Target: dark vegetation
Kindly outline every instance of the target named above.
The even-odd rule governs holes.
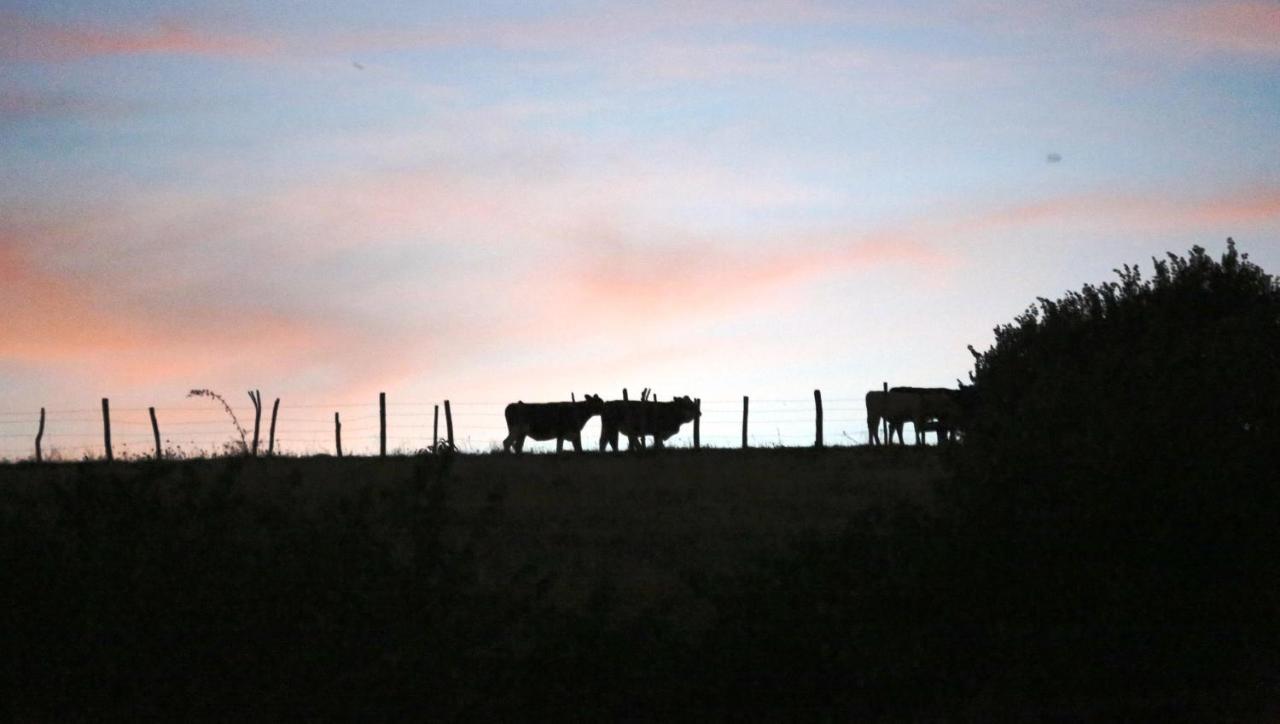
[[[1270,719],[1280,670],[1280,500],[1275,473],[1280,442],[1280,288],[1231,246],[1220,260],[1198,250],[1157,263],[1150,281],[1126,266],[1117,280],[1040,303],[997,331],[995,346],[976,358],[964,443],[943,451],[908,449],[693,451],[559,458],[440,454],[389,460],[222,460],[195,462],[0,467],[0,704],[11,717],[45,719],[126,714],[201,718],[666,718],[695,716],[822,719]]]
[[[710,712],[736,710],[740,695],[782,709],[825,689],[821,658],[752,665],[758,637],[771,631],[778,646],[808,650],[832,622],[818,619],[795,641],[790,623],[824,595],[821,565],[799,575],[788,561],[794,554],[835,561],[827,547],[842,538],[850,520],[905,505],[931,506],[944,470],[933,450],[842,449],[818,453],[808,449],[667,451],[629,455],[431,455],[395,458],[223,458],[191,461],[0,466],[0,719],[138,718],[373,719],[676,714],[694,707]],[[853,644],[834,643],[847,656]]]
[[[980,606],[974,635],[983,641],[993,677],[1039,698],[1129,697],[1207,706],[1229,702],[1244,708],[1264,697],[1274,700],[1280,663],[1280,479],[1280,286],[1229,242],[1219,260],[1200,249],[1154,262],[1154,277],[1145,281],[1135,266],[1117,270],[1118,280],[1088,287],[1054,301],[1044,299],[1010,324],[996,328],[996,345],[976,359],[971,416],[953,490],[956,540],[969,546],[971,582]]]

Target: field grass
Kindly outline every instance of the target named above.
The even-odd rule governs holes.
[[[1068,603],[1055,570],[1022,538],[955,518],[948,453],[934,449],[839,448],[651,451],[637,454],[453,455],[377,458],[222,458],[187,461],[0,465],[0,719],[34,721],[113,718],[246,719],[619,719],[723,718],[824,720],[983,719],[1145,719],[1175,715],[1238,719],[1274,698],[1271,680],[1231,673],[1232,655],[1201,646],[1222,626],[1192,636],[1122,606]]]
[[[859,688],[836,682],[819,669],[852,651],[853,640],[822,643],[847,622],[824,619],[828,586],[848,586],[797,560],[830,556],[858,520],[863,529],[906,507],[926,516],[947,474],[934,451],[845,448],[672,451],[614,455],[467,455],[377,458],[292,458],[0,466],[0,549],[3,553],[3,700],[10,716],[36,719],[116,715],[265,718],[427,715],[449,717],[552,715],[658,716],[698,710],[725,713],[740,710],[744,693],[765,710],[847,710]]]

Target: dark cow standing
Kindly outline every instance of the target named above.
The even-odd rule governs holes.
[[[955,389],[897,386],[890,389],[890,393],[903,393],[916,395],[920,399],[919,416],[913,423],[916,431],[917,444],[923,444],[927,430],[937,433],[939,445],[950,440],[957,428],[961,414],[960,399],[960,391]],[[901,433],[899,429],[899,438],[901,443]]]
[[[889,422],[889,438],[887,442],[891,445],[895,432],[898,437],[899,443],[903,443],[903,427],[905,422],[912,422],[915,429],[916,444],[923,444],[925,431],[930,430],[938,434],[940,443],[949,438],[956,428],[960,417],[959,391],[946,388],[894,387],[887,392],[873,391],[867,393],[866,400],[869,440],[870,444],[879,444],[879,424],[882,419]]]
[[[638,401],[610,401],[605,403],[601,421],[600,451],[610,446],[615,452],[618,448],[619,433],[627,436],[630,449],[637,449],[643,441],[644,436],[653,435],[655,448],[662,448],[665,441],[677,433],[682,425],[700,416],[698,405],[691,397],[677,397],[672,402]]]
[[[509,433],[503,442],[503,450],[521,453],[526,436],[541,441],[556,439],[556,452],[561,452],[566,439],[572,443],[575,451],[581,451],[581,430],[590,418],[603,412],[605,404],[598,395],[586,395],[582,402],[528,403],[519,402],[510,404],[504,410]]]

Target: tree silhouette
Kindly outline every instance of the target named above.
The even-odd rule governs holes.
[[[1280,597],[1280,480],[1280,286],[1229,242],[1220,260],[1195,247],[1188,256],[1156,260],[1150,280],[1128,264],[1117,271],[1118,280],[1084,287],[1057,300],[1042,299],[1011,323],[996,328],[994,346],[977,356],[969,397],[965,447],[958,454],[957,500],[961,528],[981,531],[969,552],[981,583],[986,632],[1001,631],[1006,651],[1017,651],[1006,666],[1060,688],[1090,669],[1100,682],[1155,683],[1173,689],[1197,672],[1226,677],[1264,667],[1274,672],[1280,638],[1275,618]],[[1026,646],[1013,642],[1010,626],[1027,634]]]

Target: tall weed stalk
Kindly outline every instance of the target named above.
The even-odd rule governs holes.
[[[206,397],[215,400],[221,404],[226,412],[229,416],[239,436],[239,452],[247,455],[249,447],[246,438],[247,434],[245,429],[240,423],[232,408],[220,394],[208,389],[193,389],[188,393],[187,397]]]

